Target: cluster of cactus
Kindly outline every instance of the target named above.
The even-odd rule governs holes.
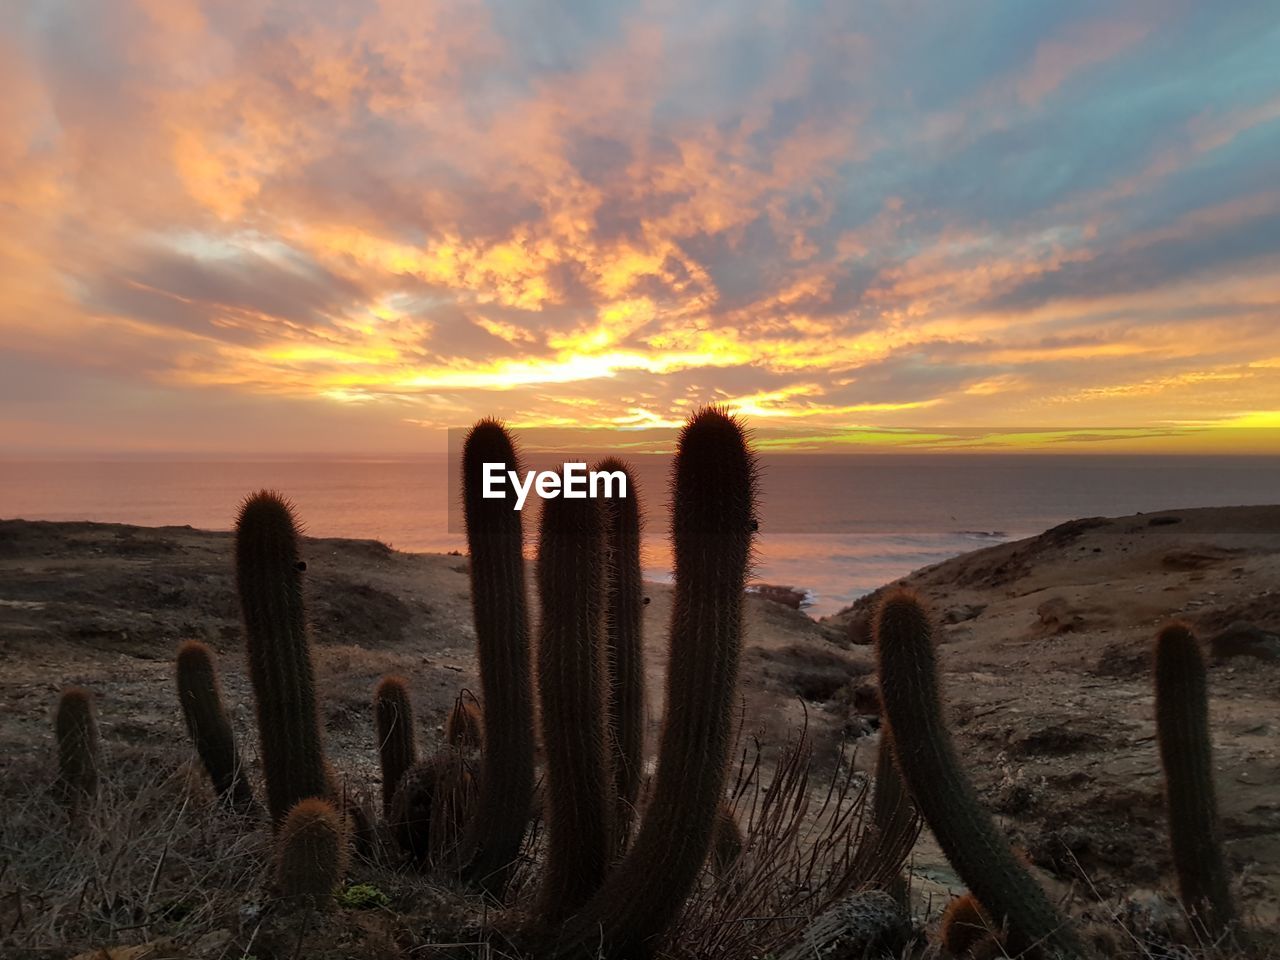
[[[540,917],[523,935],[544,956],[644,957],[675,919],[715,844],[718,866],[727,870],[742,841],[723,804],[741,636],[743,590],[755,531],[755,464],[738,421],[715,408],[695,414],[681,434],[673,472],[675,583],[669,638],[667,713],[652,792],[641,823],[634,825],[644,762],[644,670],[641,634],[640,513],[634,479],[623,464],[606,460],[599,468],[627,472],[626,494],[610,502],[564,498],[546,501],[537,558],[539,726],[546,759],[547,838]],[[408,858],[500,898],[519,859],[534,803],[534,675],[524,573],[522,515],[506,502],[481,497],[483,464],[521,469],[512,439],[498,422],[485,419],[472,428],[463,451],[463,489],[482,704],[460,696],[446,723],[445,744],[427,760],[418,760],[410,692],[402,678],[384,677],[373,698],[384,816]],[[297,525],[286,501],[263,491],[243,503],[236,527],[236,569],[257,718],[267,811],[277,834],[276,877],[282,894],[324,900],[343,874],[351,830],[323,749],[302,595]],[[178,654],[178,689],[187,728],[218,794],[242,810],[255,804],[221,699],[212,654],[203,644],[187,643]],[[479,766],[473,777],[470,756],[479,752]]]
[[[931,622],[920,601],[908,591],[898,590],[883,599],[873,623],[888,741],[897,769],[947,857],[970,890],[950,905],[941,924],[942,945],[957,957],[1020,955],[1066,958],[1090,957],[1090,949],[1006,842],[963,769],[943,717]],[[1157,730],[1166,778],[1171,839],[1182,903],[1199,937],[1217,940],[1230,934],[1235,917],[1221,851],[1211,771],[1205,669],[1197,642],[1187,627],[1176,623],[1162,630],[1156,645]],[[877,794],[895,779],[887,773],[882,752]]]
[[[425,760],[418,759],[411,694],[403,678],[384,677],[374,693],[373,712],[381,768],[383,815],[407,859],[501,899],[521,854],[534,803],[535,711],[545,754],[547,840],[537,915],[516,936],[540,957],[648,958],[677,916],[710,855],[717,874],[729,872],[744,843],[724,794],[741,642],[743,590],[755,529],[755,462],[738,421],[711,407],[693,416],[681,433],[672,478],[675,585],[670,622],[666,706],[656,769],[643,818],[636,815],[644,761],[644,682],[639,501],[627,466],[610,459],[597,468],[627,473],[626,496],[610,502],[559,497],[543,504],[538,545],[537,709],[524,568],[522,514],[505,501],[481,496],[485,463],[519,472],[519,456],[508,432],[497,421],[483,420],[470,431],[463,450],[463,488],[481,697],[459,696],[446,721],[444,743]],[[1090,955],[1081,937],[1014,854],[964,772],[944,719],[930,618],[914,595],[900,590],[884,598],[873,622],[885,723],[872,810],[872,827],[885,842],[915,828],[918,810],[970,891],[947,910],[942,937],[951,953],[974,955],[985,940],[1010,953],[1070,958]],[[281,893],[324,905],[343,876],[352,840],[368,830],[340,791],[324,752],[303,601],[298,528],[288,502],[265,490],[244,501],[236,524],[235,561],[270,822],[276,833],[276,879]],[[1156,659],[1157,720],[1181,899],[1198,931],[1218,939],[1236,921],[1220,846],[1212,782],[1204,666],[1194,636],[1176,624],[1159,634]],[[222,700],[213,653],[192,640],[177,652],[177,689],[188,733],[219,797],[242,813],[258,809]],[[74,810],[98,790],[97,734],[90,695],[75,687],[63,692],[56,717],[60,783]],[[888,895],[901,914],[906,880]]]

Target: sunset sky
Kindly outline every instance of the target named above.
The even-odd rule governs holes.
[[[0,435],[6,455],[135,452],[408,452],[444,448],[443,429],[492,413],[520,426],[665,426],[709,399],[727,403],[759,426],[811,437],[938,428],[1280,426],[1280,15],[1276,3],[891,0],[534,3],[517,0],[299,0],[291,3],[173,0],[19,0],[0,5]]]

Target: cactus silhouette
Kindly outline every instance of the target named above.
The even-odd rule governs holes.
[[[531,807],[533,788],[533,700],[521,513],[513,509],[511,500],[483,498],[484,464],[499,463],[503,470],[520,470],[519,458],[507,431],[495,420],[482,420],[471,429],[464,443],[462,455],[463,498],[470,563],[471,594],[484,711],[485,749],[482,757],[475,814],[470,819],[459,852],[462,878],[498,896],[504,888],[523,842]]]
[[[918,813],[895,762],[893,751],[893,736],[887,726],[882,726],[878,746],[871,820],[875,833],[874,840],[876,861],[888,861],[894,859],[894,851],[900,848],[901,842],[909,836],[908,845],[913,842],[919,827]],[[889,884],[889,891],[904,908],[908,906],[910,894],[908,877],[901,871]]]
[[[542,738],[546,759],[548,843],[540,913],[547,922],[559,921],[585,903],[603,881],[615,841],[612,824],[613,784],[609,763],[605,693],[607,673],[602,632],[603,551],[601,513],[597,500],[560,497],[543,502],[537,563],[537,578],[541,614],[538,635],[538,685]]]
[[[99,742],[91,692],[79,687],[69,687],[62,691],[55,714],[55,732],[58,750],[59,772],[59,783],[63,798],[74,814],[82,809],[82,805],[97,795],[99,776]]]
[[[1217,813],[1208,718],[1208,697],[1204,662],[1196,639],[1185,624],[1175,623],[1165,627],[1158,636],[1155,657],[1155,682],[1157,733],[1165,778],[1171,845],[1182,905],[1198,930],[1215,940],[1229,930],[1236,917],[1220,842],[1221,829]]]
[[[374,696],[375,731],[377,735],[382,781],[383,816],[389,816],[393,797],[404,774],[416,762],[414,719],[407,683],[402,677],[386,676],[379,682]]]
[[[645,696],[643,646],[643,587],[640,552],[642,526],[638,491],[630,467],[613,457],[597,463],[593,470],[624,475],[627,494],[602,501],[606,550],[605,639],[608,674],[608,727],[615,796],[614,829],[619,841],[618,853],[625,849],[638,800],[644,769]]]
[[[347,869],[348,843],[344,821],[329,801],[316,797],[302,799],[290,809],[276,838],[276,879],[282,896],[308,898],[318,909],[326,906]]]
[[[719,878],[725,876],[734,866],[740,858],[744,849],[744,839],[740,825],[729,804],[722,801],[717,812],[713,837],[711,860],[712,874]]]
[[[966,892],[950,901],[941,918],[939,929],[939,939],[944,948],[954,956],[960,958],[969,956],[976,945],[994,936],[995,928],[985,911],[971,893]]]
[[[676,917],[702,869],[710,847],[725,781],[732,724],[732,707],[740,656],[743,589],[755,530],[755,464],[738,421],[712,407],[696,413],[681,431],[674,468],[672,529],[676,567],[670,629],[665,721],[652,797],[633,845],[596,894],[563,928],[556,949],[558,956],[604,956],[634,959],[651,955],[658,938]]]
[[[176,659],[176,677],[179,701],[188,733],[217,794],[233,808],[245,812],[254,807],[254,795],[239,754],[230,722],[223,705],[213,653],[202,641],[190,640],[180,645]]]
[[[305,567],[299,556],[297,527],[290,505],[274,492],[262,491],[249,497],[241,506],[236,526],[235,545],[236,578],[245,628],[249,670],[257,706],[262,761],[267,790],[267,804],[274,823],[278,826],[293,806],[303,798],[329,796],[332,788],[323,751],[302,595],[301,572]]]
[[[467,692],[463,691],[457,698],[446,720],[444,734],[445,744],[465,750],[479,750],[483,744],[483,722],[481,710]]]
[[[928,616],[913,594],[899,590],[886,597],[876,614],[875,631],[881,694],[894,745],[898,767],[914,799],[951,864],[998,924],[1007,925],[1011,955],[1033,950],[1064,958],[1087,956],[1085,949],[1042,889],[1020,863],[978,799],[974,788],[962,768],[941,712],[932,629]]]
[[[393,798],[388,819],[398,846],[414,865],[421,869],[441,867],[452,862],[470,811],[474,804],[474,783],[459,750],[446,748],[427,759],[416,763],[405,772]]]

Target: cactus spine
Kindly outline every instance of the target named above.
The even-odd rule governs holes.
[[[732,707],[740,657],[743,590],[755,528],[755,464],[738,421],[711,407],[694,415],[681,432],[674,469],[672,526],[675,563],[675,582],[670,631],[665,722],[652,800],[633,845],[593,899],[563,929],[557,952],[562,956],[604,956],[635,960],[650,954],[683,905],[706,860],[724,787],[732,724]]]
[[[608,760],[605,688],[607,673],[602,633],[602,543],[601,512],[596,500],[560,497],[543,501],[537,569],[541,615],[538,640],[538,678],[542,737],[547,763],[548,848],[540,914],[551,923],[562,919],[586,902],[603,881],[615,839],[612,823],[613,781]]]
[[[626,496],[603,501],[607,567],[604,623],[609,684],[608,721],[615,796],[614,829],[619,839],[619,852],[625,849],[639,796],[644,769],[645,697],[645,668],[643,654],[643,586],[640,554],[641,516],[638,494],[630,468],[617,459],[607,458],[595,466],[596,471],[621,473],[625,477]]]
[[[264,490],[249,497],[240,508],[235,539],[236,577],[245,628],[249,670],[257,704],[258,723],[268,808],[277,827],[296,803],[307,797],[329,796],[331,788],[322,746],[303,602],[298,537],[294,516],[289,505],[279,495]]]
[[[374,702],[375,725],[382,778],[382,795],[384,816],[389,816],[393,797],[405,773],[416,761],[416,747],[413,712],[406,680],[396,676],[386,676],[381,679],[375,691]]]
[[[914,799],[951,864],[998,924],[1008,924],[1010,954],[1036,950],[1061,957],[1083,957],[1087,953],[1043,890],[1020,863],[978,799],[973,786],[961,766],[941,712],[931,623],[919,602],[907,591],[898,591],[886,597],[877,614],[875,632],[882,699],[894,740],[898,767]]]
[[[1171,845],[1183,907],[1198,929],[1214,940],[1229,930],[1236,916],[1220,842],[1220,831],[1212,773],[1212,753],[1208,722],[1208,698],[1204,662],[1195,637],[1185,625],[1177,623],[1165,627],[1158,636],[1155,661],[1157,734],[1165,776]]]
[[[495,894],[502,892],[523,842],[533,795],[533,702],[526,595],[524,579],[522,516],[507,500],[483,498],[484,463],[500,463],[504,470],[520,470],[520,462],[508,433],[496,420],[481,420],[469,433],[463,447],[463,496],[470,565],[471,593],[487,739],[481,765],[477,808],[459,850],[462,878]]]
[[[343,820],[329,801],[316,797],[300,800],[288,813],[276,839],[276,880],[283,896],[307,898],[319,909],[325,907],[347,869],[348,843]]]
[[[213,653],[206,644],[190,639],[179,647],[176,660],[176,676],[179,700],[188,733],[218,796],[236,810],[247,811],[254,806],[253,791],[242,765],[230,722],[223,705]]]
[[[80,687],[68,687],[61,693],[55,716],[55,734],[58,748],[59,782],[63,797],[73,814],[77,813],[85,802],[93,799],[97,794],[99,771],[99,740],[90,692]]]

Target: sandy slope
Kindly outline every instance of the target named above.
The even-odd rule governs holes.
[[[908,578],[945,622],[941,655],[957,737],[983,792],[1039,866],[1066,882],[1084,874],[1102,895],[1142,886],[1167,886],[1168,870],[1146,653],[1159,622],[1182,615],[1208,636],[1239,619],[1280,634],[1280,508],[1173,512],[1170,522],[1143,517],[1077,522],[1029,540],[985,549],[918,572]],[[252,707],[244,675],[228,535],[178,528],[0,521],[0,774],[51,752],[50,709],[62,684],[79,682],[96,690],[105,739],[161,752],[186,749],[172,694],[171,656],[178,640],[198,636],[218,648],[237,728],[252,743]],[[308,540],[305,550],[318,673],[331,752],[343,771],[374,784],[377,776],[368,697],[379,675],[396,671],[411,678],[426,739],[434,737],[458,688],[474,683],[475,670],[465,557],[397,553],[371,541]],[[743,671],[743,713],[748,731],[776,741],[807,714],[826,761],[842,736],[856,737],[861,766],[874,757],[875,722],[856,690],[873,663],[864,628],[871,600],[822,622],[754,597],[747,606],[748,648]],[[1250,656],[1215,659],[1210,679],[1221,798],[1230,856],[1247,903],[1261,918],[1275,922],[1280,895],[1280,767],[1276,746],[1280,715],[1280,664]],[[664,621],[669,610],[669,588],[653,583],[647,610],[653,716],[660,716]],[[916,862],[922,874],[950,887],[955,879],[926,842]],[[1274,655],[1275,643],[1264,640],[1254,652]]]
[[[1169,877],[1149,659],[1153,636],[1170,618],[1185,618],[1206,641],[1240,620],[1271,634],[1252,644],[1222,642],[1213,646],[1209,679],[1218,791],[1229,857],[1248,906],[1274,924],[1280,893],[1280,739],[1280,507],[1191,510],[1067,524],[1034,538],[977,551],[919,571],[904,580],[926,598],[943,623],[941,653],[954,729],[979,785],[1038,865],[1067,880],[1082,873],[1104,893],[1135,885],[1168,887]],[[866,642],[865,625],[874,595],[823,623],[854,641]]]

